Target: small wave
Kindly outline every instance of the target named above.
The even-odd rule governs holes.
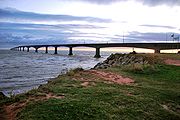
[[[24,76],[13,76],[9,77],[2,78],[5,79],[11,79],[18,78],[22,78]]]

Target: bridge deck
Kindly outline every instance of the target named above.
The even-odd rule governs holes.
[[[20,50],[21,52],[21,47],[24,52],[24,48],[27,48],[28,53],[29,52],[29,48],[33,47],[34,49],[35,47],[35,52],[38,52],[38,49],[42,47],[45,47],[46,49],[46,53],[48,53],[48,47],[54,47],[55,49],[55,54],[57,54],[57,48],[60,47],[69,47],[69,55],[73,55],[72,50],[73,47],[89,47],[96,48],[96,52],[95,57],[100,57],[100,48],[113,47],[128,47],[139,48],[154,49],[155,51],[155,53],[160,53],[160,50],[173,49],[180,49],[180,43],[96,43],[92,44],[58,44],[46,45],[48,44],[42,45],[28,45],[15,47],[10,50]]]

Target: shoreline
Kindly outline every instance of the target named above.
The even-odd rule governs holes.
[[[82,92],[83,96],[80,94],[80,98],[77,96],[79,100],[87,99],[83,97],[84,96],[88,96],[86,95],[94,96],[93,92],[89,92],[85,90],[91,90],[91,89],[97,94],[93,89],[102,89],[102,90],[102,94],[100,91],[99,95],[94,98],[93,100],[99,100],[102,98],[98,96],[100,96],[105,92],[103,89],[108,89],[111,91],[110,87],[111,88],[115,87],[116,88],[111,90],[115,92],[117,88],[118,89],[122,89],[120,93],[122,92],[123,96],[126,95],[127,99],[128,102],[131,97],[135,97],[137,93],[136,94],[132,91],[127,90],[132,87],[136,90],[136,86],[139,86],[141,82],[143,83],[140,79],[140,81],[135,77],[132,76],[135,74],[131,68],[130,70],[130,65],[128,69],[126,68],[122,68],[121,72],[119,72],[119,68],[111,66],[105,69],[100,69],[94,70],[96,69],[88,70],[83,70],[79,68],[75,69],[76,70],[71,70],[67,73],[59,76],[50,80],[49,80],[47,84],[41,85],[37,89],[29,91],[29,92],[14,96],[11,97],[13,98],[4,98],[14,104],[9,104],[9,102],[4,102],[5,107],[6,105],[5,110],[7,114],[13,113],[10,117],[16,117],[17,113],[19,113],[24,107],[29,106],[29,102],[30,103],[36,104],[36,102],[43,102],[49,101],[51,104],[51,100],[62,101],[68,101],[68,100],[72,101],[75,96],[80,93]],[[141,70],[141,68],[135,68],[136,71],[141,73],[143,76],[140,77],[144,77],[144,76],[141,72],[144,72],[143,71],[148,72],[146,69],[150,69],[152,73],[152,74],[156,74],[153,72],[159,72],[159,67],[156,71],[156,68],[151,68],[151,66],[148,66],[148,68],[146,68],[142,71]],[[177,111],[171,110],[171,107],[162,103],[162,108],[170,110],[174,115],[178,118]],[[179,67],[171,66],[167,65],[163,65],[165,69],[167,66],[169,70],[171,68],[179,70]],[[125,81],[125,84],[121,83],[124,78],[128,78],[129,81],[130,79],[130,84]],[[90,94],[88,94],[83,92],[81,89],[84,90]],[[13,109],[17,109],[18,110],[14,112],[9,109],[15,110]],[[109,96],[105,95],[102,100]],[[178,58],[178,62],[180,60],[179,56],[176,57]],[[174,89],[169,87],[165,89]],[[168,113],[168,116],[174,116],[172,115]],[[124,91],[123,89],[126,89],[126,86],[128,89]],[[175,56],[170,56],[171,59]],[[116,82],[120,80],[121,79],[120,83]],[[99,111],[97,115],[100,114]],[[122,99],[120,94],[119,98],[120,97]],[[20,117],[23,118],[23,115]],[[154,65],[157,67],[159,66]],[[98,99],[95,98],[98,97]],[[102,84],[103,86],[100,85]]]
[[[67,56],[59,56],[48,54],[47,55],[43,54],[27,53],[10,51],[1,51],[1,64],[0,68],[2,69],[0,73],[0,80],[1,78],[0,84],[1,84],[0,88],[6,95],[11,94],[22,93],[22,91],[26,91],[25,92],[31,88],[37,87],[37,85],[43,84],[51,78],[57,77],[60,73],[70,69],[71,68],[75,68],[79,66],[81,66],[84,68],[90,68],[94,66],[98,61],[98,60],[89,58],[89,56],[84,56],[80,57],[76,56],[71,57]],[[100,61],[104,59],[103,57]],[[63,51],[62,54],[64,54]]]
[[[165,57],[163,59],[165,64],[170,65],[180,66],[180,55],[176,53],[162,53],[161,56],[162,54],[161,58],[163,55],[171,55],[173,56],[169,56],[169,59]],[[57,75],[57,77],[53,77],[48,79],[47,82],[48,83],[42,84],[40,85],[35,88],[32,89],[35,89],[39,89],[39,87],[41,87],[43,85],[47,84],[57,78],[62,75],[66,75],[70,70],[73,70],[77,68],[72,69],[71,67],[70,69]],[[21,94],[25,94],[32,90],[31,88],[30,90],[25,91],[21,93],[17,94],[10,95],[8,96],[1,91],[0,92],[1,95],[4,96],[8,97],[15,96]],[[148,54],[150,55],[155,53],[138,53],[136,54],[141,54],[145,55],[143,54],[148,55]],[[100,64],[98,63],[93,67],[88,69],[84,69],[87,70],[95,69],[93,68],[96,67],[96,65]],[[123,55],[129,54],[131,53],[121,53],[119,54],[125,54]],[[174,54],[175,56],[177,55],[178,57],[173,58]],[[117,54],[116,52],[115,54]],[[102,63],[101,61],[100,63]]]

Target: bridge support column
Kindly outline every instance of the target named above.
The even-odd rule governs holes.
[[[67,55],[73,55],[72,48],[73,47],[69,47],[69,54]]]
[[[54,54],[57,54],[57,47],[55,47],[55,51]]]
[[[19,49],[21,52],[21,47]]]
[[[160,53],[160,49],[154,49],[154,53]]]
[[[35,48],[35,52],[37,53],[38,52],[38,48]]]
[[[29,47],[27,47],[27,52],[29,52]]]
[[[46,50],[45,52],[47,55],[48,51],[48,47],[46,47]]]
[[[95,58],[100,58],[101,57],[100,54],[100,48],[96,48],[96,53],[94,57]]]
[[[23,46],[23,50],[24,52],[24,48]]]

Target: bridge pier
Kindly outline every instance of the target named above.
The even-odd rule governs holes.
[[[100,48],[96,48],[96,53],[94,57],[95,58],[100,58],[101,57],[100,54]]]
[[[54,54],[57,54],[57,47],[55,47],[55,51]]]
[[[72,48],[73,47],[69,47],[69,54],[67,55],[73,55]]]
[[[45,52],[47,55],[48,51],[48,47],[46,47],[46,50]]]
[[[24,52],[24,48],[23,46],[23,50]]]
[[[27,52],[29,52],[29,47],[27,47]]]
[[[35,48],[35,52],[38,53],[38,48]]]
[[[154,53],[160,53],[160,49],[154,49]]]
[[[21,51],[21,46],[19,50]]]

